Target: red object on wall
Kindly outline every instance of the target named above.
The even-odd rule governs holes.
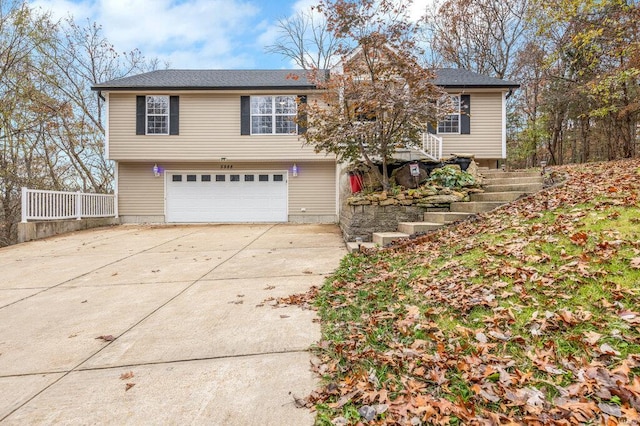
[[[360,192],[362,189],[362,176],[359,174],[353,173],[349,173],[349,178],[350,182],[351,192],[355,194],[356,193]]]

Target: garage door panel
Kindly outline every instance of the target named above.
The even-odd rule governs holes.
[[[238,173],[200,172],[195,174],[195,182],[191,172],[167,172],[166,207],[167,222],[287,222],[287,191],[286,172],[248,172]],[[181,175],[181,180],[177,181],[172,177]],[[187,175],[192,177],[187,181]]]

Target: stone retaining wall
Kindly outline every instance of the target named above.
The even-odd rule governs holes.
[[[345,204],[341,210],[340,221],[340,225],[345,241],[354,241],[359,237],[364,242],[370,242],[374,232],[389,232],[396,231],[399,222],[419,222],[423,221],[423,216],[426,211],[448,211],[448,208],[430,208],[413,205],[409,206],[397,205],[353,205]]]

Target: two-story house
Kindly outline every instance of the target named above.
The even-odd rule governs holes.
[[[339,215],[339,198],[340,167],[334,156],[316,153],[312,147],[305,146],[299,134],[306,131],[296,125],[297,104],[318,95],[318,89],[307,80],[306,72],[301,70],[160,70],[97,84],[93,88],[105,99],[107,106],[106,156],[115,162],[116,188],[119,214],[123,223],[140,222],[306,222],[336,222]],[[444,153],[471,152],[481,164],[496,167],[498,161],[506,157],[506,116],[505,99],[516,84],[462,70],[444,69],[438,72],[436,83],[445,88],[456,100],[460,110],[448,116],[434,129],[442,139]]]

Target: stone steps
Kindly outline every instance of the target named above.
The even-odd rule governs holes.
[[[488,184],[483,187],[485,193],[496,192],[513,192],[530,193],[540,191],[543,187],[543,183],[514,183],[510,184]]]
[[[457,221],[463,220],[470,216],[474,215],[473,213],[457,212],[428,212],[423,214],[423,221],[441,224],[445,225],[453,223]]]
[[[525,192],[510,191],[508,192],[491,192],[470,194],[469,198],[471,202],[476,201],[482,202],[483,201],[498,201],[508,203],[516,200],[523,196],[528,194]]]
[[[406,234],[411,235],[439,229],[445,226],[443,223],[423,222],[400,222],[398,225],[398,231]]]
[[[380,246],[385,246],[390,243],[397,240],[410,237],[408,236],[410,235],[402,232],[374,232],[372,236],[373,243]]]
[[[450,204],[450,211],[455,212],[478,213],[491,211],[505,204],[505,202],[499,201],[472,201],[468,202],[456,202]]]
[[[346,245],[347,245],[347,249],[349,253],[359,252],[361,248],[370,249],[378,247],[378,245],[372,242],[347,242]]]
[[[499,170],[493,170],[485,171],[481,171],[482,176],[487,179],[498,178],[522,178],[539,177],[541,176],[540,172],[536,171],[521,171],[507,172]]]
[[[540,175],[532,177],[524,177],[488,178],[485,177],[483,181],[483,186],[500,185],[528,184],[543,184],[544,178]]]
[[[479,213],[491,211],[505,204],[516,200],[522,197],[543,189],[543,178],[538,171],[519,171],[509,172],[493,169],[481,169],[484,193],[478,193],[470,194],[470,202],[451,202],[450,211],[430,212],[424,213],[422,222],[399,222],[396,232],[376,232],[372,234],[373,243],[348,243],[347,246],[350,251],[359,251],[361,246],[367,248],[379,246],[385,246],[400,239],[408,238],[412,235],[436,230],[458,221],[464,220]]]

